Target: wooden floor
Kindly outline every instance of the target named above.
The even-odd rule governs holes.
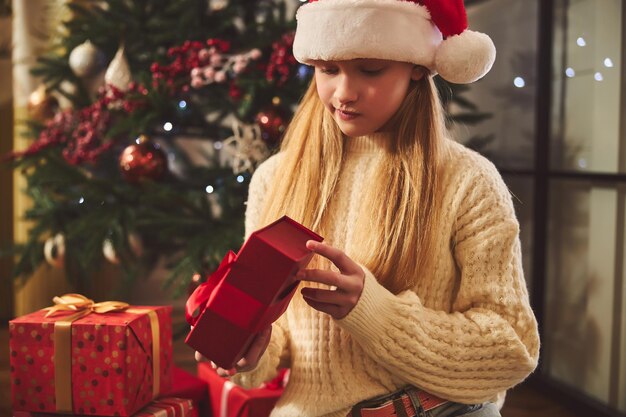
[[[502,412],[502,417],[582,417],[584,416],[573,414],[560,405],[525,384],[522,384],[509,392],[506,403]],[[11,417],[10,396],[8,333],[6,324],[0,330],[0,417]],[[180,341],[175,341],[174,356],[177,365],[192,372],[195,366],[191,351]]]

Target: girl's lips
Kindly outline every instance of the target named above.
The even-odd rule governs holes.
[[[347,121],[352,120],[359,116],[359,113],[352,112],[338,109],[334,109],[341,120]]]

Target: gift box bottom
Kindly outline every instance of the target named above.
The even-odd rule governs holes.
[[[220,377],[208,363],[198,363],[198,377],[208,383],[211,408],[213,413],[208,416],[219,417],[223,416],[234,417],[268,417],[281,395],[283,390],[282,388],[265,388],[263,387],[247,390],[234,384],[227,379]],[[227,400],[226,404],[221,403],[223,398]],[[229,389],[227,393],[223,393],[225,389]]]

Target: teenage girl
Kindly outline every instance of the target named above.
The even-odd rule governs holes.
[[[432,77],[437,73],[454,83],[470,83],[489,72],[496,52],[488,36],[468,30],[463,0],[318,0],[300,7],[293,55],[301,62],[315,67],[315,75],[284,138],[280,151],[260,166],[251,179],[246,217],[246,235],[286,214],[325,237],[325,243],[308,242],[307,247],[318,255],[298,277],[304,281],[285,314],[258,337],[234,370],[217,370],[242,386],[253,387],[273,377],[279,367],[290,367],[290,380],[271,417],[324,416],[498,416],[505,391],[525,379],[537,366],[539,347],[537,326],[529,301],[522,269],[518,224],[509,191],[494,166],[482,156],[447,138],[443,112]]]

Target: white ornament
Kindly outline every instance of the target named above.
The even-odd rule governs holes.
[[[44,244],[44,256],[47,262],[52,266],[58,268],[63,268],[65,261],[65,243],[63,234],[60,233],[48,239]]]
[[[110,239],[106,239],[103,243],[103,254],[106,259],[111,263],[116,265],[120,263],[120,259],[117,255],[115,248],[111,240]]]
[[[118,255],[115,247],[111,239],[105,239],[103,243],[103,256],[110,262],[116,265],[120,263],[120,259]],[[142,241],[140,237],[135,233],[130,233],[128,236],[128,243],[131,250],[134,255],[138,258],[142,256],[144,250]]]
[[[75,75],[82,78],[85,77],[89,77],[94,75],[105,65],[105,58],[104,53],[100,50],[88,40],[87,41],[79,45],[72,50],[69,56],[69,65]]]
[[[120,46],[115,56],[107,68],[104,79],[106,84],[110,84],[123,91],[127,90],[129,85],[132,80],[132,76],[128,62],[124,54],[124,47]]]
[[[235,119],[232,126],[234,135],[223,141],[223,149],[232,157],[231,164],[234,173],[238,174],[246,171],[253,172],[256,165],[268,158],[270,153],[268,148],[261,136],[261,131],[259,125],[246,125]]]

